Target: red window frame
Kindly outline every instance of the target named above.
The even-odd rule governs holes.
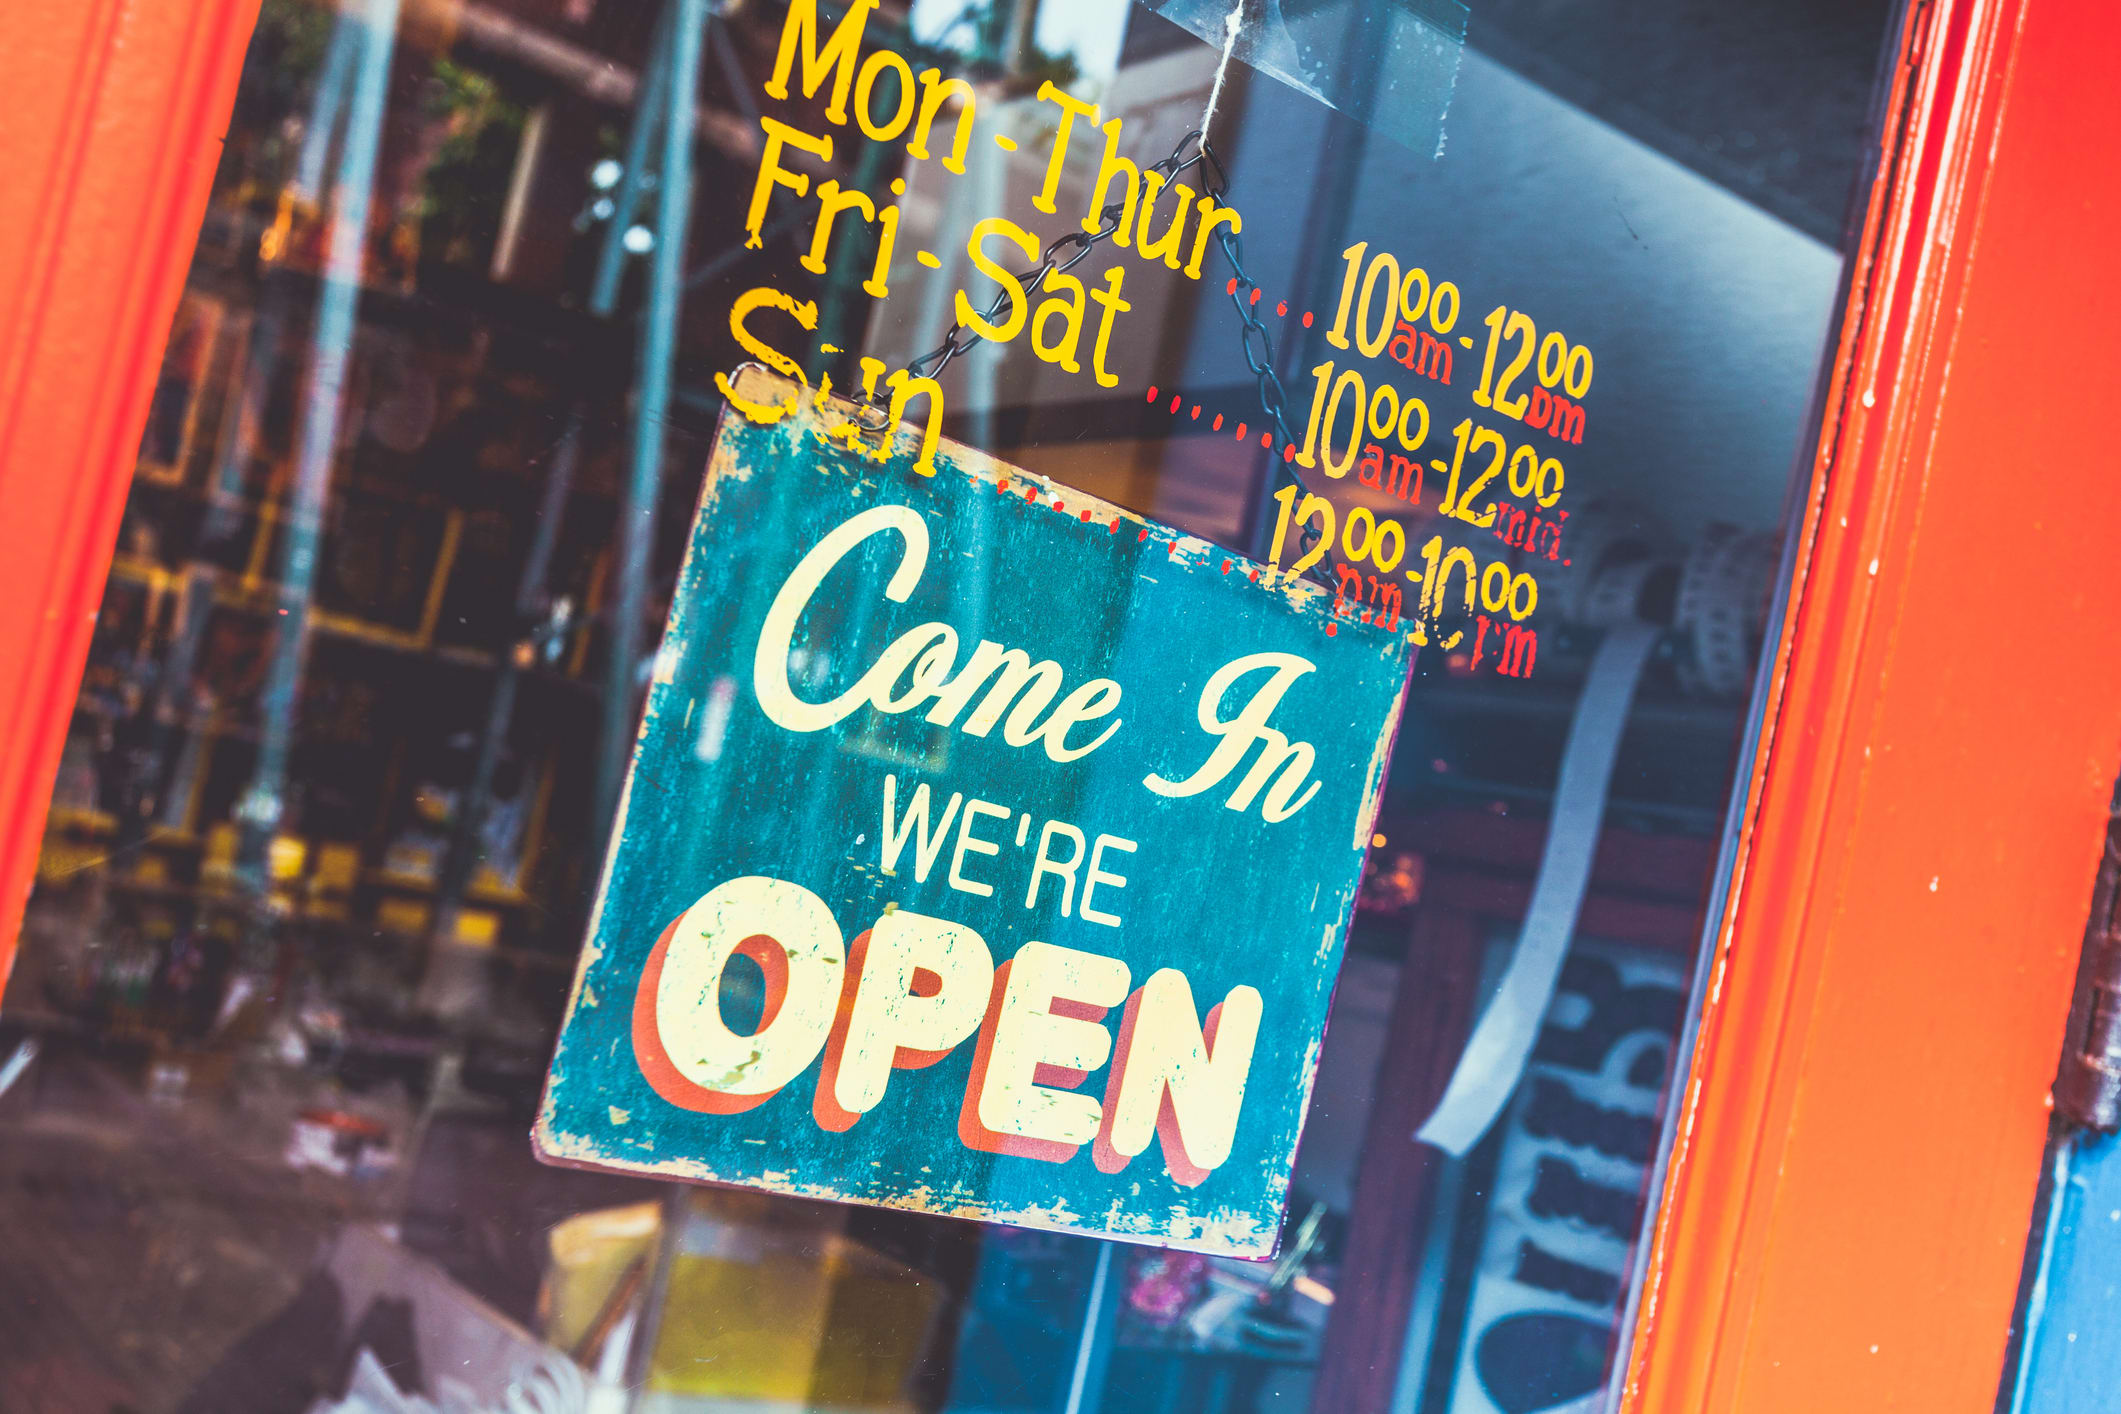
[[[1993,1401],[2029,1218],[2055,1060],[2121,735],[2121,569],[2105,529],[2121,517],[2121,479],[2107,473],[2100,385],[2121,319],[2121,285],[2107,268],[2121,197],[2105,168],[2121,142],[2107,59],[2121,41],[2121,14],[2094,0],[1911,0],[1900,35],[1881,153],[1835,359],[1749,805],[1631,1356],[1627,1414],[1986,1411]],[[15,688],[0,715],[0,982],[4,982],[159,360],[190,257],[258,0],[15,0],[0,9],[0,211],[0,496],[7,508],[8,553],[0,558],[0,678]]]

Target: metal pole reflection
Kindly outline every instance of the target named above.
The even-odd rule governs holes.
[[[295,699],[307,656],[309,617],[325,503],[343,414],[344,393],[361,284],[367,229],[400,0],[367,0],[358,28],[359,56],[348,101],[332,204],[331,226],[315,321],[309,384],[302,415],[293,481],[284,510],[281,560],[276,583],[280,623],[261,694],[259,750],[254,775],[237,811],[243,829],[237,871],[254,898],[262,900],[267,884],[267,855],[285,808],[285,778],[292,739]],[[334,116],[320,106],[316,122],[329,125]]]
[[[684,281],[683,263],[691,192],[690,151],[706,10],[705,0],[671,0],[666,108],[659,124],[662,141],[656,227],[641,338],[630,475],[622,488],[614,578],[616,591],[597,779],[596,807],[601,821],[609,822],[615,813],[635,722],[636,677],[643,634],[642,617],[653,553],[655,516],[660,493],[663,445]]]

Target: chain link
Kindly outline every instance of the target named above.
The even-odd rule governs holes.
[[[1227,224],[1216,231],[1217,241],[1233,273],[1228,293],[1241,322],[1240,350],[1249,372],[1254,376],[1261,408],[1271,422],[1277,444],[1286,450],[1295,444],[1286,420],[1287,396],[1277,368],[1272,332],[1257,313],[1262,291],[1245,269],[1241,236]],[[1270,478],[1276,491],[1285,480],[1307,496],[1311,490],[1290,456],[1270,460]],[[1307,554],[1321,539],[1319,532],[1307,518],[1297,524],[1302,553]],[[1327,588],[1334,588],[1326,573],[1332,569],[1331,556],[1321,556],[1309,575]],[[1223,169],[1204,144],[1203,151],[1218,173]]]

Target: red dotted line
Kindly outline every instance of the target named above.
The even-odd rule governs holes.
[[[1246,441],[1251,432],[1246,421],[1240,420],[1235,424],[1234,439],[1240,442]],[[1175,417],[1186,402],[1182,395],[1173,394],[1166,410]],[[1159,403],[1162,390],[1154,384],[1146,389],[1146,402],[1152,405]],[[1272,450],[1274,439],[1271,429],[1259,433],[1260,446],[1264,449]],[[1294,462],[1298,449],[1293,442],[1284,445],[1282,454],[1284,462]],[[1223,413],[1217,412],[1212,415],[1211,430],[1220,432],[1223,428],[1225,420]],[[1203,410],[1202,404],[1193,403],[1190,408],[1190,419],[1198,421]]]
[[[1346,601],[1336,592],[1331,611],[1336,617],[1345,617],[1348,611]],[[1024,499],[1031,504],[1040,504],[1038,487],[1027,485],[1022,488]],[[1182,395],[1174,394],[1168,405],[1168,412],[1175,416],[1186,404]],[[1249,436],[1249,426],[1240,419],[1235,426],[1234,439],[1241,442]],[[1006,495],[1013,491],[1010,479],[1002,476],[995,483],[995,492]],[[1161,389],[1151,384],[1146,391],[1146,402],[1152,406],[1159,401]],[[1063,513],[1066,504],[1060,494],[1055,492],[1049,509]],[[1226,420],[1220,412],[1212,414],[1211,430],[1221,431]],[[1236,566],[1236,560],[1226,557],[1221,561],[1221,572],[1227,576]],[[1293,461],[1298,449],[1292,444],[1283,446],[1284,461]],[[1261,446],[1270,450],[1273,444],[1272,431],[1260,433]],[[1364,625],[1375,621],[1370,610],[1362,608],[1357,616]],[[1190,419],[1197,421],[1204,410],[1200,403],[1190,405]],[[1337,636],[1338,625],[1329,619],[1323,626],[1327,636]],[[1261,578],[1261,568],[1255,564],[1249,571],[1249,579],[1257,583]],[[1122,520],[1115,515],[1107,527],[1109,532],[1117,534]],[[1285,300],[1276,304],[1276,315],[1286,317],[1289,311]],[[1095,519],[1093,510],[1083,509],[1079,517],[1085,524]],[[1306,310],[1300,317],[1306,328],[1313,324],[1313,314]],[[1150,532],[1146,526],[1138,531],[1137,542],[1146,541]],[[1255,287],[1250,301],[1256,306],[1261,298],[1261,291]],[[1177,542],[1174,538],[1170,554],[1176,558]],[[1228,291],[1234,294],[1236,282],[1233,276]]]
[[[1022,494],[1027,503],[1039,505],[1039,487],[1028,484],[1022,487]],[[997,479],[994,488],[998,494],[1007,495],[1012,494],[1011,479],[1005,476]],[[1065,512],[1065,502],[1059,493],[1055,492],[1049,508],[1057,512]],[[1082,523],[1091,523],[1096,517],[1095,509],[1085,508],[1078,513]],[[1114,515],[1107,526],[1108,532],[1116,534],[1121,526],[1121,517]],[[1148,531],[1144,528],[1137,539],[1146,539]]]
[[[1256,308],[1262,299],[1263,291],[1255,286],[1250,293],[1249,303]],[[1277,302],[1275,311],[1278,317],[1287,317],[1289,310],[1288,303],[1284,300]],[[1301,314],[1301,324],[1308,329],[1315,322],[1313,313],[1307,310]],[[1235,296],[1239,281],[1233,275],[1226,284],[1226,293]]]
[[[1166,411],[1175,417],[1186,403],[1182,395],[1173,393]],[[1235,423],[1234,440],[1244,442],[1251,433],[1248,424],[1240,419]],[[1293,442],[1282,447],[1282,457],[1285,463],[1294,462],[1299,450]],[[1260,446],[1270,452],[1275,442],[1272,430],[1264,430],[1259,435]],[[1146,402],[1151,405],[1158,404],[1162,390],[1152,384],[1146,388]],[[1225,416],[1216,411],[1212,415],[1211,430],[1219,432],[1224,428]],[[1276,301],[1275,310],[1277,317],[1287,318],[1291,310],[1286,300]],[[1198,421],[1203,411],[1202,405],[1196,402],[1190,406],[1190,420]],[[1256,285],[1251,291],[1250,304],[1255,307],[1261,302],[1263,293]],[[1300,315],[1302,326],[1309,328],[1314,322],[1314,313],[1307,310]],[[1238,282],[1233,275],[1226,284],[1226,293],[1235,295]]]

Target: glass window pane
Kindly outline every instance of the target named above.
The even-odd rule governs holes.
[[[861,75],[842,119],[800,51],[842,32],[839,6],[597,0],[266,0],[147,425],[0,1026],[0,1323],[0,1407],[223,1411],[387,1408],[386,1389],[452,1408],[1529,1413],[1609,1409],[1735,800],[1817,384],[1842,285],[1849,197],[1868,176],[1872,86],[1890,7],[1692,0],[1248,2],[1226,54],[1222,5],[915,0],[854,7]],[[842,394],[908,366],[937,380],[916,425],[1285,574],[1299,565],[1348,623],[1410,639],[1413,670],[1345,947],[1321,964],[1333,992],[1274,1257],[1263,1262],[538,1163],[527,1139],[575,972],[732,368],[773,358]],[[1016,333],[938,348],[998,291],[974,250],[1022,268],[1011,229],[1071,267],[1026,298]],[[830,793],[789,788],[749,833],[855,833]],[[721,1015],[745,1034],[778,1006],[766,965],[746,958],[722,982]],[[754,703],[732,680],[701,698],[700,760],[741,739]],[[1028,591],[999,550],[969,547],[957,581],[986,604]],[[969,1046],[936,1062],[928,1084],[964,1087]],[[1234,861],[1204,857],[1200,877],[1158,885],[1210,893]],[[769,1102],[814,1128],[807,1080]]]

